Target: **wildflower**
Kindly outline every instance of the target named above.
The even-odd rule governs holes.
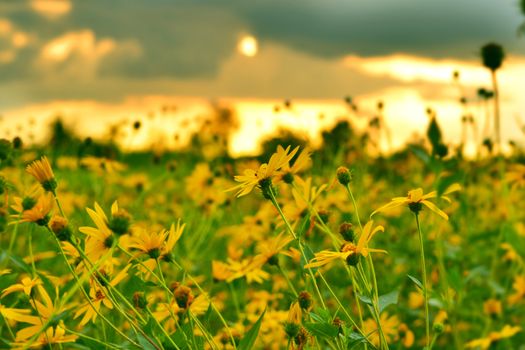
[[[254,259],[262,259],[261,264],[268,262],[274,265],[278,264],[277,256],[290,242],[294,240],[290,235],[286,235],[282,233],[277,236],[269,240],[264,241],[259,244],[258,248],[260,252]]]
[[[350,242],[354,242],[355,238],[355,233],[353,229],[353,225],[351,223],[345,222],[339,226],[339,232],[345,241]]]
[[[298,301],[291,304],[288,314],[288,318],[284,325],[285,333],[291,338],[295,338],[299,334],[302,317],[302,311]]]
[[[55,193],[57,186],[57,182],[50,164],[46,156],[43,156],[40,160],[36,160],[29,164],[26,168],[26,172],[32,175],[41,185],[45,191]]]
[[[0,314],[3,318],[14,321],[28,323],[32,323],[39,319],[37,318],[39,317],[29,315],[31,311],[26,309],[24,309],[8,308],[1,304],[0,305]]]
[[[344,186],[348,185],[352,180],[352,175],[348,168],[340,166],[337,170],[337,178],[339,183]]]
[[[49,212],[53,209],[54,201],[53,195],[50,193],[46,193],[38,198],[34,206],[29,209],[23,211],[22,214],[21,222],[33,222],[41,226],[45,226],[49,221]]]
[[[506,181],[511,184],[512,184],[512,189],[516,189],[525,188],[525,164],[514,164],[511,169],[505,176]]]
[[[498,316],[501,315],[502,311],[502,305],[500,301],[496,299],[489,299],[484,302],[483,307],[484,313],[492,317]]]
[[[268,162],[261,165],[258,170],[249,169],[245,170],[243,175],[238,175],[234,177],[235,181],[240,182],[241,184],[229,190],[238,190],[237,197],[240,197],[248,194],[256,187],[261,189],[265,198],[269,198],[269,193],[267,192],[270,188],[272,184],[272,178],[280,173],[278,171],[292,159],[298,151],[299,147],[297,147],[290,152],[290,145],[285,149],[279,146],[276,153],[273,154]]]
[[[115,242],[113,235],[113,231],[109,228],[107,216],[96,201],[94,205],[95,210],[88,208],[86,208],[87,213],[95,224],[97,228],[89,227],[80,227],[78,230],[88,236],[85,241],[85,253],[92,261],[96,261],[108,251],[112,247]],[[118,208],[119,207],[114,204],[112,208]]]
[[[163,247],[165,246],[166,240],[168,236],[168,232],[164,230],[157,233],[153,232],[142,231],[138,237],[134,237],[132,242],[128,247],[136,249],[139,251],[139,255],[144,254],[148,255],[152,259],[159,259],[161,255]]]
[[[131,221],[131,216],[126,210],[119,208],[117,200],[112,204],[111,211],[111,219],[108,223],[108,227],[116,234],[119,236],[128,233]]]
[[[298,296],[298,302],[301,307],[301,309],[305,310],[309,310],[311,308],[312,304],[312,296],[306,291],[301,291]]]
[[[41,302],[35,298],[31,298],[30,302],[33,308],[37,311],[38,314],[39,315],[32,320],[28,320],[31,326],[24,328],[20,330],[16,333],[16,342],[24,341],[32,337],[36,333],[40,331],[43,326],[47,323],[53,315],[59,314],[67,309],[65,308],[61,310],[57,309],[49,295],[42,285],[37,286],[38,293],[43,301]]]
[[[398,338],[398,330],[400,325],[400,321],[396,315],[390,316],[385,312],[380,315],[380,322],[382,331],[388,343],[392,342]],[[363,330],[368,336],[369,341],[375,346],[378,347],[380,343],[380,336],[377,323],[374,319],[368,319],[364,321]]]
[[[212,275],[215,281],[224,281],[229,279],[233,274],[233,273],[229,265],[225,263],[220,261],[212,260]]]
[[[377,213],[393,208],[407,204],[412,212],[418,214],[422,209],[422,205],[424,205],[432,211],[436,213],[442,217],[446,220],[448,220],[448,216],[433,203],[428,200],[428,199],[437,197],[437,192],[433,191],[427,194],[423,194],[423,190],[420,188],[413,190],[409,191],[407,197],[399,197],[393,198],[391,202],[385,205],[374,211],[371,215],[372,216]],[[460,190],[459,184],[452,184],[444,193],[444,195]],[[449,198],[445,196],[440,197],[450,202]]]
[[[412,347],[415,341],[415,337],[413,332],[410,329],[405,323],[403,323],[399,325],[398,330],[398,335],[404,347],[408,348]],[[436,329],[435,331],[439,333]]]
[[[74,335],[66,335],[66,330],[63,321],[60,321],[58,326],[48,328],[44,333],[40,334],[38,338],[33,342],[30,348],[51,348],[51,344],[59,344],[75,342],[78,336]],[[19,342],[17,338],[17,342],[10,344],[15,347],[13,349],[27,349],[27,340],[21,341]]]
[[[42,284],[42,281],[37,277],[36,277],[32,279],[28,277],[23,277],[25,278],[22,278],[19,284],[15,284],[8,287],[3,290],[1,296],[2,298],[14,292],[17,292],[21,291],[28,296],[30,296],[33,288],[37,286]]]
[[[311,153],[309,149],[304,149],[297,157],[294,162],[292,166],[290,166],[290,161],[284,163],[281,169],[282,173],[279,177],[286,183],[290,184],[294,182],[294,176],[298,173],[309,167],[311,163]]]
[[[186,286],[181,285],[177,285],[173,292],[175,300],[177,304],[182,310],[186,310],[193,303],[194,299],[194,297],[190,288]]]
[[[509,296],[507,300],[508,300],[509,304],[513,305],[518,303],[519,302],[525,297],[525,275],[519,275],[521,276],[516,276],[514,279],[513,288],[515,291],[515,293]]]
[[[49,227],[51,230],[56,236],[60,241],[68,241],[71,239],[71,235],[72,235],[71,229],[68,224],[68,220],[63,217],[58,215],[54,215],[49,222]]]
[[[113,309],[113,303],[107,297],[105,290],[103,290],[107,287],[101,287],[95,286],[90,289],[89,295],[91,299],[91,305],[90,302],[78,309],[74,316],[74,319],[84,315],[79,325],[82,326],[86,325],[90,321],[95,322],[101,307],[103,305],[109,309]],[[109,286],[114,287],[127,277],[127,272],[131,265],[127,265],[124,269],[119,272],[114,278],[109,281]]]
[[[110,159],[104,158],[100,158],[89,156],[82,159],[80,164],[84,167],[98,174],[98,175],[111,174],[124,170],[126,166],[119,162]]]
[[[367,257],[370,252],[375,252],[386,253],[386,250],[374,249],[368,248],[368,244],[375,234],[379,231],[383,232],[384,230],[383,226],[378,226],[372,230],[373,225],[373,221],[369,221],[363,228],[363,230],[359,238],[357,245],[353,243],[345,243],[342,247],[340,252],[329,251],[325,250],[315,254],[315,256],[309,263],[305,265],[305,268],[319,267],[327,264],[334,260],[339,259],[345,260],[350,265],[355,266],[358,262],[360,256]]]
[[[231,270],[231,274],[227,281],[230,282],[234,280],[240,278],[245,277],[248,283],[256,282],[257,283],[261,283],[265,280],[269,279],[270,275],[265,271],[261,269],[264,263],[261,259],[250,258],[252,259],[246,259],[239,261],[234,261],[229,258],[229,264],[228,268]]]
[[[521,327],[517,326],[512,326],[506,325],[498,332],[491,332],[487,337],[473,340],[464,345],[468,348],[480,348],[483,350],[488,349],[491,345],[493,343],[500,340],[505,338],[509,338],[513,336],[521,331]]]

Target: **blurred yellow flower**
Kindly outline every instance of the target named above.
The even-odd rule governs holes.
[[[487,337],[473,340],[464,345],[467,348],[479,348],[483,350],[488,349],[491,345],[493,343],[502,339],[511,337],[520,332],[522,327],[516,326],[512,326],[506,325],[498,332],[491,332]]]
[[[423,194],[423,190],[420,188],[413,190],[409,191],[407,197],[397,197],[393,198],[391,202],[385,205],[374,211],[371,215],[372,216],[379,212],[381,212],[400,206],[404,205],[408,205],[411,210],[416,213],[422,209],[422,205],[424,205],[432,211],[436,213],[446,220],[448,220],[448,215],[441,210],[433,203],[428,200],[429,199],[437,197],[437,191],[433,191],[427,194]],[[460,190],[461,188],[459,184],[453,184],[445,190],[444,195]],[[440,197],[450,202],[449,198],[445,196]]]
[[[368,244],[375,234],[380,231],[383,232],[384,230],[383,226],[378,226],[372,230],[373,222],[371,219],[363,228],[363,230],[359,238],[357,245],[353,243],[345,243],[342,247],[340,252],[337,252],[325,250],[315,254],[315,256],[309,263],[305,265],[305,268],[319,267],[327,264],[334,260],[339,259],[345,260],[350,265],[357,265],[360,256],[367,257],[370,252],[388,253],[384,250],[368,248]]]

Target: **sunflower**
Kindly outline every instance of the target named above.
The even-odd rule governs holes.
[[[305,265],[305,268],[310,268],[323,266],[337,259],[345,260],[348,264],[354,266],[358,263],[360,256],[367,257],[370,252],[387,253],[385,250],[375,249],[368,248],[368,244],[375,234],[380,231],[383,232],[384,230],[383,226],[378,226],[373,229],[373,221],[369,221],[363,228],[363,230],[359,238],[357,245],[351,242],[344,243],[339,252],[325,250],[315,254],[315,256],[309,263]]]
[[[433,191],[427,194],[423,194],[423,189],[419,188],[414,190],[409,191],[407,197],[397,197],[393,198],[391,202],[385,205],[374,211],[371,215],[372,216],[379,212],[382,212],[399,206],[406,205],[415,213],[417,213],[422,210],[422,205],[425,205],[427,208],[436,213],[446,220],[448,220],[448,215],[441,210],[433,203],[428,200],[429,199],[437,197],[437,191]],[[445,190],[444,195],[460,190],[461,188],[459,184],[453,184]],[[440,196],[447,201],[450,202],[449,198],[445,196]]]

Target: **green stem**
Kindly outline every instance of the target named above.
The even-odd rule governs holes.
[[[375,270],[371,254],[369,254],[367,258],[369,269],[372,279],[371,291],[370,292],[373,306],[374,314],[379,331],[381,340],[381,346],[387,349],[389,348],[388,343],[380,322],[379,302],[379,298],[378,287]],[[354,209],[357,222],[362,234],[363,234],[363,227],[361,222],[357,204],[349,183],[346,183],[345,187],[351,199]]]
[[[280,206],[277,201],[273,190],[271,186],[269,188],[270,199],[275,208],[277,209],[287,228],[289,232],[294,238],[298,243],[299,249],[301,254],[303,258],[307,264],[308,260],[305,254],[301,241],[298,237],[285,216]],[[315,288],[320,301],[324,309],[327,309],[323,298],[321,294],[314,275],[312,269],[308,268],[309,273]]]
[[[425,314],[426,336],[426,346],[428,350],[430,343],[430,324],[429,309],[428,298],[427,277],[424,248],[424,241],[422,232],[420,226],[419,217],[417,213],[415,213],[416,224],[417,226],[419,238],[420,246],[420,256],[422,268],[423,289],[425,308]]]
[[[290,288],[295,296],[296,298],[298,295],[298,294],[293,284],[290,280],[286,272],[279,263],[277,266],[278,266],[279,270],[287,282]]]

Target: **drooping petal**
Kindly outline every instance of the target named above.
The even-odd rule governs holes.
[[[426,206],[432,211],[439,215],[446,220],[448,220],[448,215],[445,213],[440,209],[433,203],[429,201],[425,200],[424,199],[421,203]]]
[[[384,205],[378,209],[373,212],[370,216],[371,217],[377,213],[382,212],[405,204],[408,203],[407,198],[403,197],[399,197],[392,199],[392,201]]]

